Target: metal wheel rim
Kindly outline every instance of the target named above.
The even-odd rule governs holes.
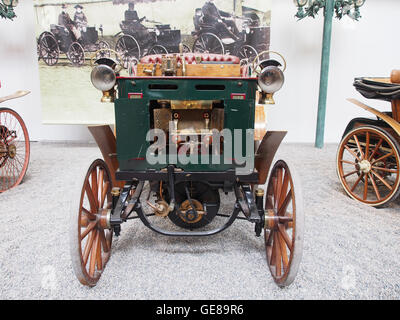
[[[400,162],[399,152],[400,148],[396,140],[388,133],[378,127],[370,126],[365,126],[353,129],[344,136],[339,146],[336,159],[338,177],[346,193],[353,199],[367,205],[379,207],[387,204],[397,198],[399,194],[400,176],[399,166]],[[362,171],[354,183],[350,183],[350,177],[359,172],[357,163],[366,160],[370,163],[372,169],[367,173]],[[395,160],[395,163],[389,162],[395,165],[395,168],[386,168],[386,162],[383,167],[379,165],[379,159],[390,153],[393,152],[393,156],[388,156],[389,160]],[[389,173],[397,175],[392,185],[385,177],[386,170],[394,170]],[[393,189],[382,198],[381,190],[389,189],[380,179],[381,177]],[[348,149],[352,150],[351,145],[354,143],[357,149],[361,148],[362,153],[353,155]],[[380,138],[375,146],[370,145],[375,139],[375,135]],[[349,155],[349,158],[353,157],[355,160],[351,161],[343,158],[345,153]],[[363,178],[363,190],[359,190],[360,183]],[[349,169],[353,164],[347,163],[347,161],[354,163],[354,171]],[[385,151],[385,146],[389,146],[390,151]],[[362,133],[365,133],[365,143],[362,138],[363,138]],[[357,195],[358,191],[362,192],[362,196]],[[375,198],[375,201],[369,201],[368,198],[371,199]],[[380,186],[376,182],[378,181],[382,182]],[[366,150],[367,146],[367,138],[368,140],[368,150]],[[354,137],[357,136],[358,144]],[[344,168],[345,164],[348,169]],[[382,138],[382,143],[379,142]]]
[[[289,194],[292,210],[292,227],[290,228],[290,222],[282,227],[282,223],[277,223],[270,232],[265,226],[264,233],[264,237],[266,252],[266,256],[271,275],[276,283],[281,287],[290,285],[294,280],[297,274],[302,257],[304,228],[304,216],[302,190],[298,176],[291,165],[290,170],[287,161],[280,160],[275,163],[268,180],[265,205],[267,215],[269,210],[273,209],[277,211],[273,216],[277,217],[281,208],[285,213],[283,216],[291,216],[286,214],[287,207],[284,209]],[[279,195],[286,194],[285,198],[280,195],[275,203],[275,197],[270,195]],[[286,249],[287,263],[285,267],[285,255],[282,249]],[[292,229],[291,236],[285,231],[289,229]],[[273,260],[272,252],[275,252],[275,257],[281,257]],[[285,193],[285,181],[287,181],[287,188]],[[288,237],[284,236],[284,231]],[[279,185],[281,189],[279,193]],[[273,244],[280,244],[275,246]]]

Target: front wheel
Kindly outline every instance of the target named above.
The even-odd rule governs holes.
[[[302,256],[303,246],[304,224],[304,218],[302,192],[296,173],[288,165],[285,161],[279,160],[275,164],[271,172],[267,187],[265,209],[265,218],[264,235],[266,252],[266,256],[270,272],[275,282],[282,287],[290,285],[296,277]]]
[[[108,218],[112,204],[112,198],[111,193],[112,187],[111,176],[108,168],[105,162],[100,159],[96,159],[90,166],[84,178],[83,185],[80,194],[80,198],[77,212],[73,212],[71,226],[70,251],[73,268],[76,276],[81,283],[88,286],[95,286],[100,278],[103,271],[110,257],[113,232],[108,223]]]

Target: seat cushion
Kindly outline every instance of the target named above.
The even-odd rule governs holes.
[[[213,54],[203,53],[188,53],[183,55],[185,58],[185,62],[188,64],[197,64],[196,58],[200,57],[201,61],[220,62],[230,62],[233,64],[239,64],[240,60],[238,57],[230,55]],[[145,64],[152,64],[157,63],[161,64],[163,55],[158,54],[156,55],[149,55],[141,58],[140,63]],[[181,62],[181,55],[177,55],[178,62]],[[174,56],[171,54],[164,55],[168,57]]]

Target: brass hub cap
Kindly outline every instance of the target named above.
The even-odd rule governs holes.
[[[371,163],[367,160],[363,160],[356,165],[356,166],[358,170],[366,174],[370,172],[371,170]]]

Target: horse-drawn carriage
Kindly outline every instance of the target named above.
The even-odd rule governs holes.
[[[152,55],[141,58],[134,76],[121,76],[121,65],[109,58],[98,59],[91,73],[92,84],[103,93],[102,101],[115,101],[116,137],[109,126],[93,126],[89,128],[102,153],[104,160],[98,159],[91,164],[84,178],[78,201],[78,210],[74,212],[71,243],[71,253],[75,274],[82,284],[93,286],[97,283],[111,254],[113,235],[119,235],[123,224],[132,219],[139,219],[150,229],[162,235],[176,237],[198,237],[214,235],[227,229],[236,220],[247,221],[253,224],[256,237],[264,231],[265,251],[270,272],[278,286],[288,286],[295,278],[301,258],[304,227],[301,190],[298,179],[285,160],[277,160],[270,171],[275,153],[287,132],[265,130],[264,104],[272,101],[272,94],[281,88],[284,82],[283,71],[275,60],[260,60],[256,56],[253,65],[241,63],[238,57],[227,55],[190,53],[175,55]],[[233,194],[232,212],[220,212],[223,194]],[[170,221],[172,230],[165,226],[167,216]]]
[[[192,34],[195,38],[192,51],[202,53],[229,54],[237,56],[242,60],[247,58],[250,62],[260,53],[269,49],[270,28],[267,26],[260,26],[259,20],[256,15],[249,15],[241,17],[235,16],[226,19],[231,19],[238,27],[239,32],[238,39],[233,39],[230,35],[225,33],[217,28],[213,24],[205,23],[203,13],[201,8],[197,8],[193,20],[195,28]]]
[[[131,62],[136,62],[143,56],[157,54],[178,53],[182,50],[180,49],[181,41],[181,30],[172,29],[169,24],[155,24],[153,28],[149,28],[137,21],[127,21],[125,20],[120,23],[121,32],[115,36],[119,36],[115,46],[115,50],[122,59],[121,63],[127,68]],[[183,52],[190,52],[190,48],[183,43]]]
[[[80,39],[76,39],[75,35],[67,28],[61,25],[52,24],[50,27],[50,31],[45,31],[41,33],[38,39],[38,58],[43,60],[47,65],[52,66],[56,64],[59,60],[61,52],[65,54],[67,59],[75,66],[82,66],[85,61],[85,52],[99,52],[100,57],[106,52],[105,50],[97,51],[101,49],[109,49],[110,45],[104,40],[99,40],[99,34],[95,27],[87,27],[82,30]],[[102,25],[99,30],[102,34]]]
[[[26,173],[29,162],[30,152],[30,143],[27,129],[23,120],[17,112],[9,108],[4,107],[0,107],[0,193],[16,186],[21,183]],[[0,103],[13,99],[21,97],[29,93],[28,91],[18,91],[10,96],[0,97]]]
[[[376,116],[376,118],[356,118],[351,120],[346,128],[339,146],[337,157],[337,171],[339,179],[345,191],[351,198],[368,205],[378,207],[386,205],[398,198],[400,191],[400,122],[400,71],[393,71],[390,78],[355,78],[354,87],[365,97],[369,99],[377,99],[391,102],[392,108],[391,112],[381,112],[354,99],[348,99],[353,103]]]

